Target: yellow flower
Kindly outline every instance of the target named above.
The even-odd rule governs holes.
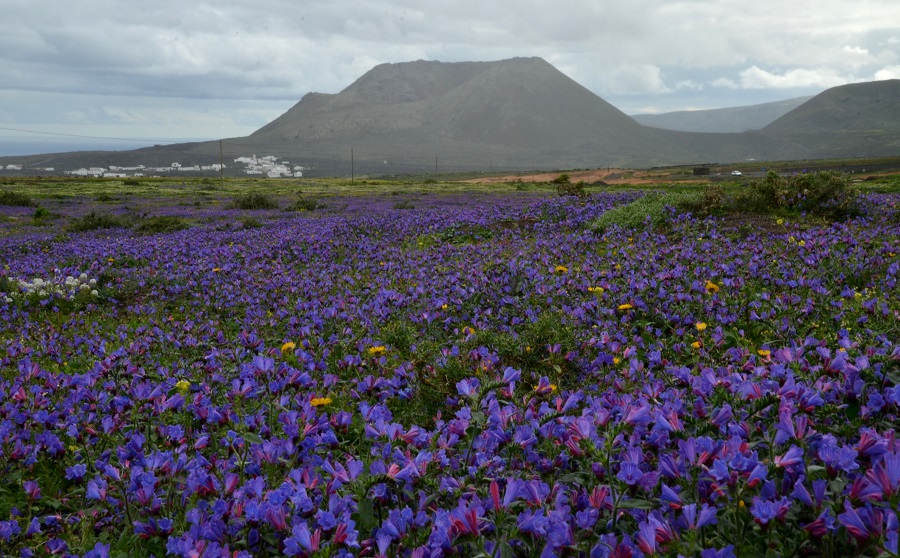
[[[321,397],[317,398],[313,398],[309,403],[314,407],[324,406],[332,403],[332,399],[328,397]]]
[[[796,242],[796,238],[795,240],[794,236],[790,236],[788,239],[789,243],[793,243],[792,244]]]
[[[555,393],[558,391],[558,387],[556,384],[550,383],[549,385],[550,389],[550,393]],[[541,389],[539,385],[535,385],[534,387],[533,385],[534,390],[537,391]]]
[[[798,243],[798,245],[802,247],[805,246],[805,240],[800,240]]]
[[[220,272],[221,270],[221,268],[217,267],[215,267],[211,270],[214,272]]]
[[[565,266],[559,265],[555,267],[554,272],[559,273],[564,273],[568,272],[568,268]]]
[[[175,386],[178,391],[183,395],[187,394],[191,386],[190,382],[184,379],[177,381]]]
[[[758,355],[762,356],[763,357],[768,357],[771,355],[771,351],[766,349],[758,349],[757,351]]]
[[[701,343],[700,341],[696,341],[691,344],[691,345],[694,349],[698,349],[701,347]]]
[[[600,295],[598,294],[603,294],[606,290],[602,287],[588,287],[588,292],[590,292]]]
[[[617,365],[621,363],[621,358],[619,357],[614,357],[613,360],[614,365]]]
[[[469,335],[473,335],[475,333],[475,329],[473,327],[467,326],[463,328],[462,333],[467,336]]]
[[[115,261],[114,258],[110,257],[106,260],[110,263],[111,263]]]
[[[863,294],[859,292],[855,292],[854,294],[854,298],[857,299],[858,299],[862,298]]]
[[[386,348],[383,346],[373,346],[368,348],[368,353],[373,356],[376,356],[384,354],[386,352]]]
[[[446,303],[441,305],[441,310],[446,310],[448,309],[448,305]]]
[[[67,448],[72,452],[76,452],[78,449],[78,447],[74,445],[71,445]]]
[[[720,289],[718,285],[717,285],[711,281],[707,280],[705,287],[706,291],[711,294],[714,293],[718,293]]]
[[[784,220],[780,218],[775,222],[779,225],[782,225],[784,222]]]
[[[738,504],[740,508],[745,508],[746,505],[744,501],[740,499]]]
[[[632,309],[634,307],[629,303],[626,303],[619,305],[617,309],[620,311],[627,311]]]
[[[285,343],[281,346],[281,352],[283,355],[287,353],[296,349],[296,344],[290,341]]]
[[[707,324],[703,322],[697,322],[695,325],[696,329],[701,332],[707,329]]]

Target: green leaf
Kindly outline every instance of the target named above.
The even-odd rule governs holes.
[[[632,499],[619,502],[617,507],[621,509],[634,509],[651,510],[656,508],[658,506],[653,501],[640,499]]]
[[[375,528],[376,522],[373,505],[371,501],[367,499],[361,499],[358,504],[358,512],[353,514],[360,533],[366,536]]]
[[[241,434],[245,441],[251,444],[263,444],[263,439],[255,433],[248,432]]]

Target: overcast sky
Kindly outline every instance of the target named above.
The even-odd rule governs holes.
[[[246,135],[280,115],[310,91],[336,94],[378,63],[418,60],[483,61],[538,55],[627,114],[747,105],[818,93],[830,87],[853,82],[900,78],[900,0],[690,0],[470,0],[299,0],[0,0],[0,129],[0,135],[31,141],[69,139],[8,130],[13,129],[102,137],[165,140],[192,138],[216,139]]]

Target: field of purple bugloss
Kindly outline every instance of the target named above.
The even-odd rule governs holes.
[[[900,500],[900,195],[870,195],[862,198],[860,215],[839,223],[805,218],[694,217],[670,211],[663,226],[592,228],[601,214],[640,196],[629,193],[558,198],[527,195],[425,196],[421,202],[393,205],[382,197],[329,200],[327,211],[196,209],[161,199],[145,207],[189,228],[156,234],[121,226],[71,233],[29,217],[35,210],[0,205],[0,556],[177,557],[322,556],[410,557],[897,556]],[[90,199],[53,210],[88,215]]]

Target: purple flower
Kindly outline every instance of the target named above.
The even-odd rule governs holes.
[[[25,490],[27,497],[31,500],[36,500],[40,499],[40,489],[38,483],[35,481],[32,480],[28,481],[23,481],[23,489]]]
[[[796,446],[792,445],[790,449],[784,454],[780,456],[776,456],[774,460],[776,466],[779,467],[792,468],[803,463],[803,449]]]
[[[866,472],[866,479],[872,484],[880,488],[882,494],[887,499],[891,499],[898,491],[898,485],[900,485],[900,452],[885,453],[881,462],[877,464],[874,468]]]
[[[108,544],[104,544],[97,542],[93,549],[84,554],[84,558],[109,558],[110,554],[109,555],[110,545]]]
[[[630,486],[638,484],[644,476],[638,464],[630,461],[621,462],[619,474],[618,472],[616,476],[619,480]]]
[[[84,464],[76,464],[67,468],[65,474],[65,478],[68,480],[77,482],[82,480],[87,470],[87,466]]]
[[[681,509],[686,523],[689,529],[698,529],[706,525],[714,524],[718,521],[716,516],[717,510],[715,507],[711,507],[707,504],[703,503],[698,516],[696,504],[690,504],[686,505]]]
[[[756,522],[762,525],[767,524],[774,519],[783,520],[790,507],[790,502],[788,498],[784,497],[777,501],[766,500],[756,495],[753,500],[750,510],[751,514]]]
[[[841,525],[846,528],[849,533],[856,539],[860,541],[866,541],[870,536],[869,530],[862,520],[856,509],[855,510],[847,499],[844,503],[844,513],[838,514],[838,519]]]

